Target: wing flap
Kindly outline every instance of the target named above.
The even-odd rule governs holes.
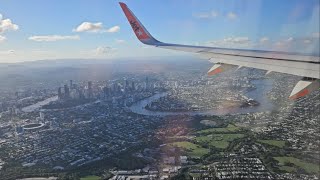
[[[206,58],[211,56],[210,61],[214,62],[215,63],[219,62],[222,63],[248,67],[266,70],[268,71],[272,71],[295,75],[305,77],[315,78],[319,79],[320,77],[319,70],[320,68],[320,64],[300,61],[291,61],[271,59],[247,57],[235,56],[227,55],[223,55],[211,53],[205,53]]]

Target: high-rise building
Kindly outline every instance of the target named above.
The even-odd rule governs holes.
[[[92,85],[92,81],[89,81],[88,84],[88,97],[91,98],[93,97],[93,92]]]
[[[103,89],[103,91],[104,97],[108,97],[110,92],[110,91],[109,87],[105,86]]]
[[[112,93],[115,94],[117,93],[117,84],[115,83],[113,84]]]
[[[59,87],[58,90],[58,98],[60,101],[63,97],[62,96],[62,90],[61,89],[63,88]]]
[[[134,92],[135,90],[135,83],[133,81],[131,87]]]
[[[85,99],[85,95],[82,89],[77,89],[78,95],[79,93],[79,98],[81,99]]]
[[[80,98],[80,94],[78,89],[71,89],[70,92],[70,98],[73,99],[79,99]]]
[[[121,84],[119,82],[117,85],[117,93],[120,93],[121,91]]]
[[[125,83],[125,89],[129,89],[129,82],[126,78]]]
[[[70,92],[69,88],[67,84],[65,84],[64,87],[64,96],[65,98],[69,98],[70,96]]]
[[[73,80],[70,80],[70,89],[73,89]]]
[[[43,122],[45,118],[45,116],[44,112],[40,112],[40,118]]]
[[[147,76],[146,78],[145,85],[144,89],[147,90],[149,89],[149,80]]]
[[[88,81],[88,89],[92,89],[92,81]]]

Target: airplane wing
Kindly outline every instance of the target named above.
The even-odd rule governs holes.
[[[208,75],[212,75],[226,71],[236,67],[248,67],[266,70],[269,72],[280,72],[304,77],[294,88],[289,98],[292,99],[296,99],[304,96],[315,90],[319,89],[320,83],[320,56],[313,56],[282,52],[268,51],[222,48],[201,46],[197,46],[176,44],[164,43],[157,40],[152,36],[138,19],[128,7],[126,4],[120,2],[120,5],[132,28],[137,38],[144,44],[166,49],[197,53],[207,58],[216,64],[208,71]]]

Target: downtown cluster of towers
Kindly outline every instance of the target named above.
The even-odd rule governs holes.
[[[146,77],[145,82],[140,83],[136,83],[133,81],[129,82],[129,80],[125,80],[123,83],[117,82],[112,83],[108,85],[103,86],[93,87],[93,85],[92,81],[88,81],[86,85],[84,86],[77,86],[79,85],[73,83],[73,80],[70,80],[70,83],[58,88],[58,96],[59,100],[78,99],[90,99],[94,98],[98,95],[102,95],[104,97],[110,97],[110,96],[128,92],[130,91],[134,91],[139,90],[139,91],[148,90],[154,86],[149,81],[148,77]]]
[[[89,81],[87,87],[83,89],[77,86],[77,84],[74,84],[72,79],[70,82],[69,87],[66,83],[63,87],[59,87],[58,90],[58,96],[59,100],[75,99],[82,98],[87,98],[89,99],[93,97],[93,92],[92,81]],[[63,92],[62,90],[63,88]]]

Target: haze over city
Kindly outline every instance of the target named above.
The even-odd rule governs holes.
[[[215,0],[136,1],[126,0],[123,4],[116,1],[45,1],[35,0],[27,1],[0,1],[0,180],[79,180],[170,179],[177,180],[226,179],[274,179],[315,180],[320,178],[320,131],[320,97],[319,20],[320,6],[319,1],[285,0],[281,1],[269,0],[231,0],[227,1]]]

